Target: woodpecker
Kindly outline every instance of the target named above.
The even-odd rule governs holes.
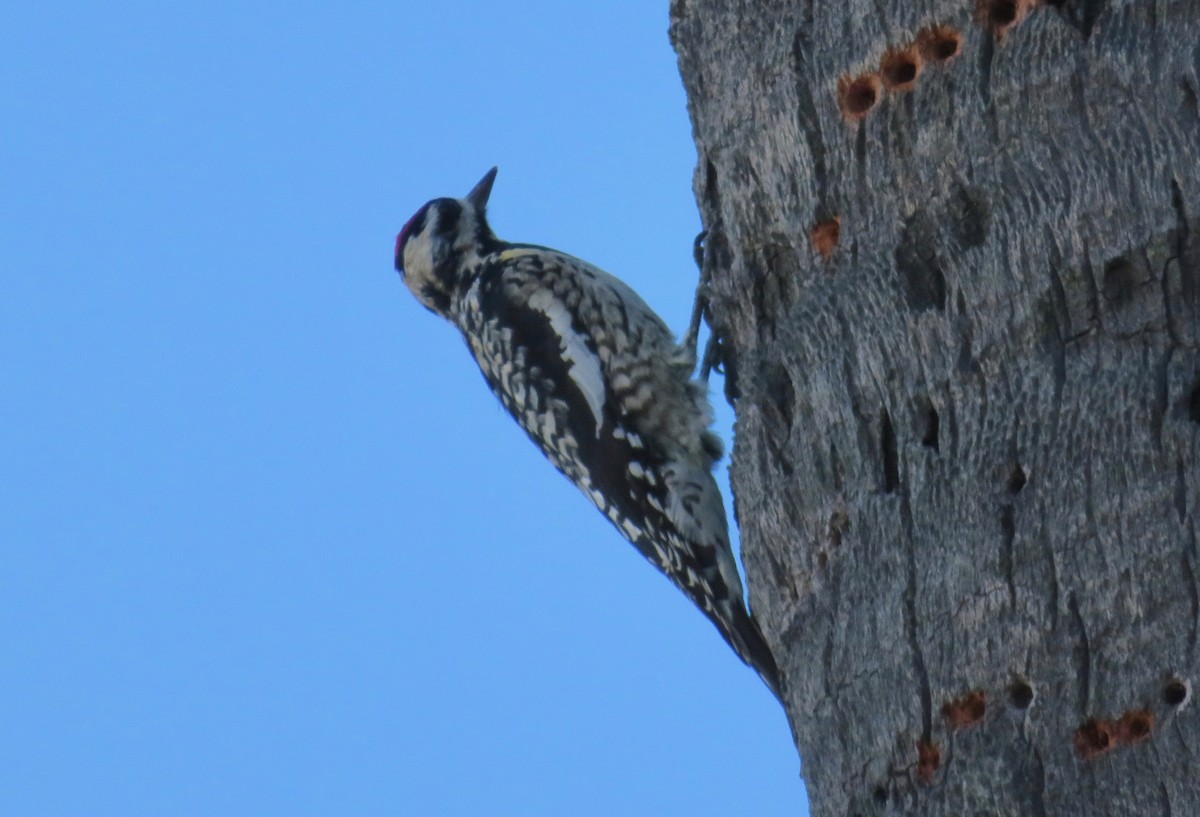
[[[543,246],[502,241],[490,230],[485,211],[498,168],[492,168],[463,199],[439,198],[427,202],[404,224],[395,241],[395,267],[420,304],[459,328],[490,389],[552,464],[578,487],[635,548],[695,603],[745,663],[755,669],[778,699],[782,694],[775,660],[744,600],[742,583],[730,543],[724,505],[712,472],[723,451],[720,439],[708,429],[713,418],[705,384],[692,380],[695,349],[677,343],[664,321],[626,284],[585,261]]]

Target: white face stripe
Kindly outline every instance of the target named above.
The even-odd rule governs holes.
[[[461,274],[478,257],[476,245],[481,225],[481,215],[465,200],[434,200],[425,205],[423,221],[417,229],[407,235],[401,259],[405,283],[417,300],[431,310],[453,320],[453,313],[428,293],[432,292],[447,299],[452,295],[448,282],[438,278],[436,265],[446,263],[451,249],[459,253],[457,274]],[[446,224],[447,218],[455,218],[454,223]],[[445,224],[449,229],[438,232]]]
[[[529,307],[547,316],[554,331],[560,339],[560,351],[568,364],[573,381],[578,385],[594,417],[597,438],[603,424],[603,408],[606,398],[606,387],[597,356],[588,348],[584,339],[572,327],[571,314],[550,290],[538,290],[526,301]]]
[[[430,205],[425,213],[424,220],[417,231],[408,236],[403,251],[404,282],[419,303],[440,314],[445,312],[436,308],[436,304],[426,296],[425,289],[429,286],[436,286],[434,271],[434,262],[435,240],[433,236],[438,217],[437,205]]]

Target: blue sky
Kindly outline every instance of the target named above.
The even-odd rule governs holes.
[[[690,244],[699,226],[691,185],[695,153],[663,3],[401,3],[25,4],[9,9],[0,32],[0,271],[0,377],[0,781],[5,813],[39,815],[519,815],[804,814],[796,755],[780,708],[706,622],[542,458],[491,396],[454,330],[419,308],[390,267],[395,231],[429,197],[464,194],[491,164],[501,166],[490,209],[499,236],[560,247],[624,277],[682,333],[695,280]],[[729,440],[732,414],[722,405],[720,432]]]

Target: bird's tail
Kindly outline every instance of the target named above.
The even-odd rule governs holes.
[[[783,695],[782,679],[772,652],[755,620],[743,604],[736,603],[731,606],[730,617],[718,625],[728,641],[743,662],[756,671],[777,699],[786,706]]]

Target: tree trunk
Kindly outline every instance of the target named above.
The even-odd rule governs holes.
[[[963,0],[674,0],[671,31],[686,86],[699,154],[696,191],[709,236],[705,262],[712,281],[710,321],[723,344],[727,392],[737,414],[732,476],[752,603],[785,677],[786,705],[816,815],[1200,815],[1200,705],[1187,706],[1198,667],[1200,468],[1200,3],[1194,0]]]

